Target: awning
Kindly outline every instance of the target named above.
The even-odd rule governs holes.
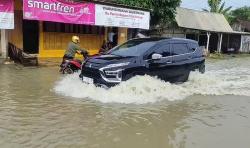
[[[227,33],[231,33],[235,32],[233,30],[226,19],[225,18],[223,14],[206,12],[202,11],[193,10],[184,8],[177,8],[176,20],[179,27],[181,27],[191,29],[206,31],[213,32]]]

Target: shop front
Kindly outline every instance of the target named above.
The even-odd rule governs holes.
[[[65,2],[65,0],[15,0],[15,29],[8,32],[9,37],[9,41],[19,48],[23,49],[24,52],[32,54],[36,54],[40,57],[62,57],[69,41],[73,35],[79,35],[81,42],[81,47],[87,49],[92,54],[97,53],[105,41],[111,41],[115,45],[123,43],[127,40],[128,30],[129,28],[140,29],[149,29],[150,14],[148,11],[131,8],[124,6],[103,3],[75,2]]]

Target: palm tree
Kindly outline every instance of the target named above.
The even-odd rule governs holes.
[[[222,0],[208,0],[209,9],[203,9],[203,11],[212,12],[220,13],[226,15],[227,15],[230,10],[231,10],[232,6],[225,8],[225,2],[222,3]]]

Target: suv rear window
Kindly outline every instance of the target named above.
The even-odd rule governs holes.
[[[188,53],[190,52],[188,48],[187,44],[180,43],[178,44],[172,44],[172,55],[178,55]]]

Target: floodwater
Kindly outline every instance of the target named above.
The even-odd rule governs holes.
[[[237,148],[250,148],[250,57],[242,58],[229,58],[225,60],[207,60],[207,72],[203,75],[195,72],[191,74],[188,82],[181,84],[170,84],[148,76],[136,77],[114,88],[107,90],[84,84],[79,81],[77,74],[65,76],[58,74],[58,67],[25,68],[15,65],[0,65],[0,147],[7,148],[38,147],[55,148],[73,147],[96,148]]]

